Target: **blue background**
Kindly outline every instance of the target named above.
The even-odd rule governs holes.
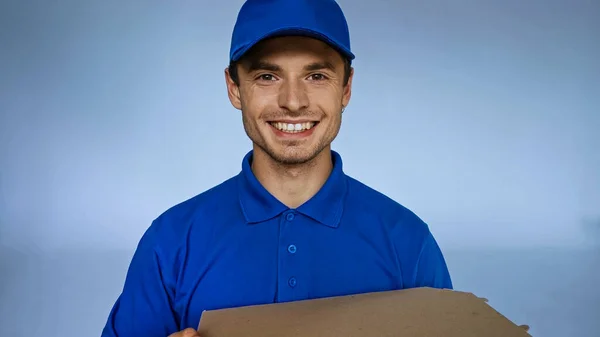
[[[344,0],[340,2],[348,18],[356,60],[353,96],[334,148],[342,154],[346,172],[404,204],[428,222],[445,253],[457,289],[473,291],[518,324],[530,324],[533,336],[600,336],[600,296],[600,52],[600,2],[580,0],[441,1]],[[225,180],[240,170],[242,157],[252,146],[243,131],[240,114],[228,102],[223,74],[226,65],[232,27],[242,1],[149,1],[1,0],[0,9],[0,336],[98,336],[123,282],[126,269],[139,238],[153,219],[167,208]]]

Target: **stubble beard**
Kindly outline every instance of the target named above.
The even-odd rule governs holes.
[[[300,146],[301,142],[299,141],[290,141],[286,143],[286,147],[281,151],[276,151],[273,147],[269,146],[258,130],[257,126],[243,114],[242,115],[244,129],[247,135],[255,146],[270,157],[277,165],[284,166],[298,166],[308,164],[314,160],[333,141],[339,132],[341,121],[338,123],[337,127],[332,134],[320,139],[316,145],[306,150],[293,149],[295,147]]]

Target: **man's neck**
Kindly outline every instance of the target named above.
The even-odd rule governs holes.
[[[282,203],[291,208],[296,208],[303,204],[311,198],[319,191],[326,181],[331,173],[333,166],[331,152],[329,146],[325,149],[316,157],[311,161],[304,164],[293,166],[282,165],[274,161],[270,156],[260,149],[255,148],[253,155],[252,166],[252,170],[257,179],[265,188],[270,193]]]

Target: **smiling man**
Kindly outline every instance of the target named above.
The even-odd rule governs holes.
[[[417,287],[453,288],[443,255],[427,225],[411,211],[379,192],[346,175],[343,170],[341,155],[330,148],[340,129],[343,111],[350,102],[353,74],[350,40],[346,19],[338,4],[332,0],[248,0],[241,8],[233,33],[229,64],[225,71],[228,96],[233,106],[241,111],[244,129],[254,146],[243,159],[240,174],[167,210],[153,222],[141,239],[130,265],[123,290],[112,308],[102,335],[106,337],[138,337],[197,336],[196,328],[204,310]]]

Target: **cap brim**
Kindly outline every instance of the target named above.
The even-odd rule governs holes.
[[[260,42],[266,39],[283,36],[304,36],[314,38],[323,41],[339,52],[351,61],[355,58],[354,54],[340,43],[328,37],[327,35],[315,30],[302,27],[289,27],[285,28],[281,28],[270,31],[251,42],[237,49],[233,54],[230,61],[237,61],[252,48]]]

